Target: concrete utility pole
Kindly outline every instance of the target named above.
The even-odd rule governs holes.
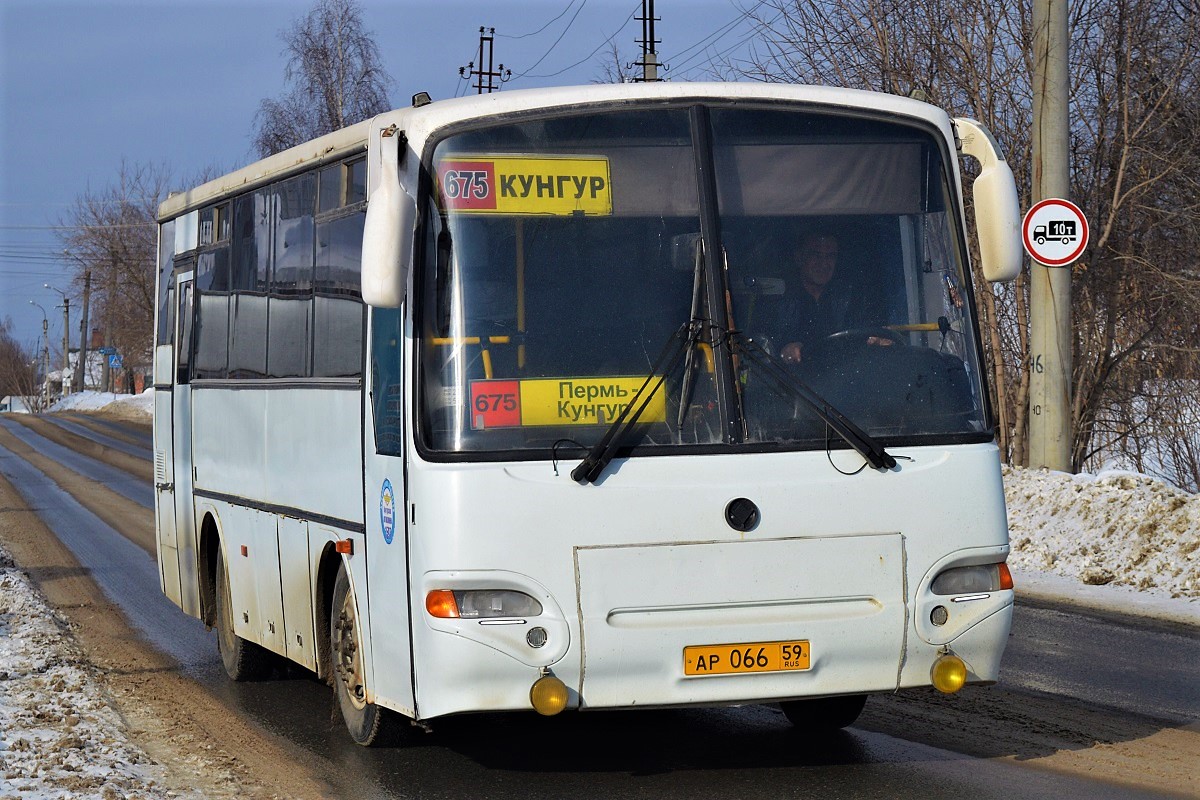
[[[63,349],[62,358],[63,362],[62,383],[62,394],[64,397],[72,391],[66,382],[66,377],[67,373],[70,369],[69,356],[69,297],[63,292],[48,284],[44,284],[45,288],[50,289],[58,293],[62,296],[63,301],[62,305],[64,317],[63,340]]]
[[[48,338],[48,319],[44,308],[39,304],[32,300],[28,302],[37,308],[42,312],[43,318],[42,333],[41,337],[42,351],[41,363],[42,361],[43,389],[42,410],[45,411],[49,408],[50,393],[49,388],[49,361]]]
[[[117,265],[117,255],[112,252],[110,270],[105,295],[103,336],[104,356],[102,363],[101,392],[113,392],[113,377],[108,355],[111,351],[114,301],[116,287]]]
[[[502,62],[498,65],[498,69],[494,69],[494,28],[479,27],[480,39],[477,61],[469,63],[466,67],[459,67],[459,76],[464,79],[477,78],[476,83],[472,85],[477,89],[477,94],[490,93],[500,90],[500,85],[494,80],[498,78],[501,84],[511,78],[511,69],[506,70]],[[484,63],[488,64],[485,71]],[[474,66],[477,62],[479,67]]]
[[[1072,387],[1071,265],[1049,268],[1033,261],[1031,268],[1030,369],[1030,439],[1029,466],[1071,471],[1072,418]],[[1070,181],[1068,158],[1068,31],[1067,0],[1033,0],[1034,67],[1033,84],[1033,203],[1050,198],[1069,199]]]
[[[82,299],[82,312],[80,344],[77,367],[72,376],[72,392],[78,392],[83,391],[85,387],[84,375],[87,364],[87,352],[89,344],[89,307],[91,283],[91,272],[88,268],[84,274],[84,289]]]
[[[636,64],[641,66],[643,75],[639,78],[635,78],[635,82],[656,82],[661,80],[658,75],[659,66],[656,47],[662,41],[655,38],[654,22],[661,20],[655,17],[654,6],[654,0],[642,0],[642,16],[637,19],[643,23],[642,39],[638,40],[642,47],[641,61]]]

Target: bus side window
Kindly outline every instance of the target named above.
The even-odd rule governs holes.
[[[317,377],[353,377],[361,375],[363,351],[363,331],[365,308],[361,300],[361,245],[365,214],[361,209],[317,224],[317,251],[314,281],[314,367],[313,374]]]
[[[179,321],[179,334],[177,338],[178,367],[177,384],[187,384],[190,380],[190,357],[192,346],[193,316],[192,305],[192,281],[188,280],[180,284]]]
[[[173,298],[174,268],[175,221],[171,220],[161,226],[159,241],[158,268],[158,325],[156,333],[156,340],[159,345],[172,343],[174,339],[173,321],[174,315]]]
[[[234,203],[233,236],[230,287],[228,367],[227,373],[229,378],[260,378],[266,374],[267,320],[267,305],[266,294],[269,287],[270,223],[271,196],[267,188],[240,196]]]
[[[315,233],[316,175],[308,173],[273,186],[274,206],[272,238],[272,268],[270,274],[267,310],[268,323],[266,373],[272,378],[307,377],[310,373],[310,355]]]
[[[401,455],[404,436],[403,403],[402,334],[402,309],[372,309],[371,329],[372,333],[371,386],[376,446],[377,453],[388,455]]]
[[[196,262],[196,277],[192,284],[197,310],[194,326],[195,351],[192,366],[193,377],[200,379],[220,379],[226,376],[228,350],[229,278],[229,249],[226,245],[199,253]]]
[[[160,327],[159,340],[160,345],[168,344],[173,345],[176,340],[175,331],[176,309],[174,301],[175,295],[175,289],[173,285],[168,285],[165,296],[165,306],[160,313],[164,321]]]

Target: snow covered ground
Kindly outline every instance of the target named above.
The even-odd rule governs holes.
[[[154,389],[150,388],[138,395],[115,394],[91,391],[75,393],[62,398],[51,407],[50,412],[73,411],[94,411],[106,408],[110,410],[120,409],[144,413],[147,421],[151,419],[153,412]]]
[[[1004,474],[1012,545],[1010,558],[1018,593],[1200,625],[1200,495],[1191,495],[1147,476],[1127,472],[1075,475],[1038,470],[1006,469]],[[0,548],[0,799],[21,798],[31,800],[143,798],[147,800],[180,796],[163,788],[163,770],[133,742],[123,721],[108,703],[102,680],[81,657],[64,627],[5,552]],[[150,419],[153,390],[136,397],[83,393],[65,398],[54,410],[95,410],[119,402]]]
[[[1192,495],[1155,478],[1133,472],[1111,471],[1093,475],[1005,468],[1004,475],[1012,552],[1008,560],[1014,574],[1017,592],[1122,612],[1168,619],[1200,626],[1200,495]]]
[[[31,800],[81,798],[108,800],[143,798],[147,800],[180,796],[159,787],[165,772],[132,741],[124,721],[110,705],[102,683],[65,631],[66,623],[50,609],[24,573],[14,567],[9,554],[0,547],[0,766],[0,798],[27,798]]]

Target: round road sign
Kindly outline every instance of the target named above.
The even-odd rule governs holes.
[[[1054,267],[1066,266],[1077,260],[1088,244],[1089,228],[1086,218],[1079,207],[1065,199],[1047,199],[1036,204],[1025,215],[1022,227],[1022,236],[1025,249],[1034,259],[1045,266]]]

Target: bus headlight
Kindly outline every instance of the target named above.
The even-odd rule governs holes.
[[[1013,588],[1013,581],[1006,563],[1001,563],[951,568],[939,574],[932,583],[931,590],[936,595],[956,595],[991,592]]]
[[[537,616],[542,614],[543,608],[537,600],[525,593],[509,590],[432,590],[426,596],[426,610],[433,616],[439,618],[456,618],[473,619],[503,617],[508,618]]]

